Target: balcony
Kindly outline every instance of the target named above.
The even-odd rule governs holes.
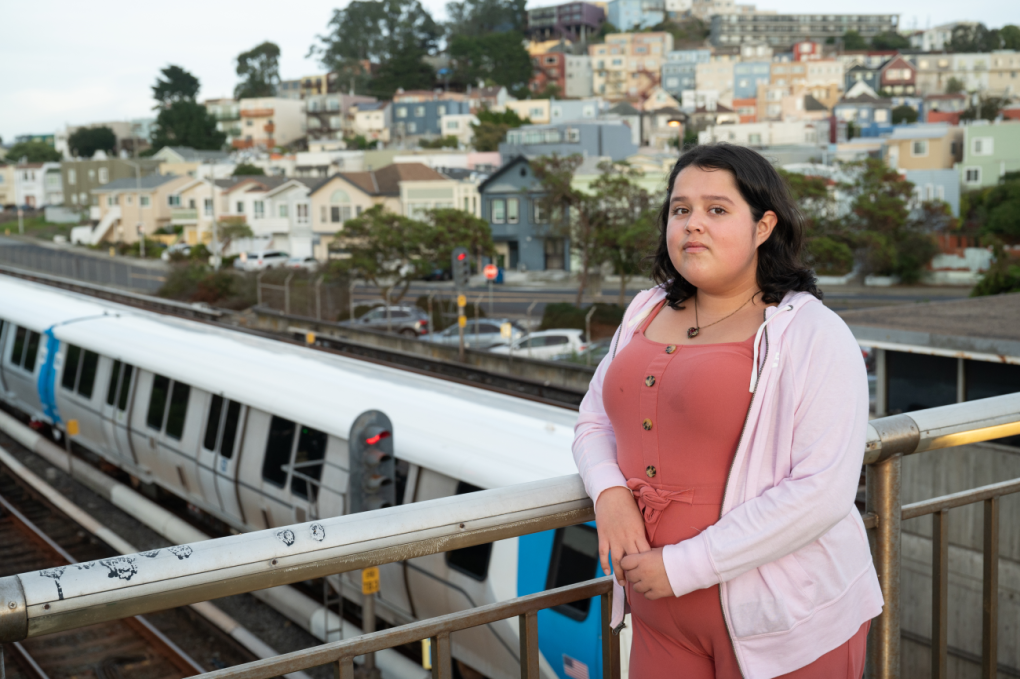
[[[274,115],[274,108],[263,108],[261,109],[245,109],[241,110],[240,115],[241,118],[248,118],[271,117]]]
[[[170,213],[171,215],[170,220],[172,225],[187,225],[196,224],[198,217],[198,210],[194,208],[171,208]]]

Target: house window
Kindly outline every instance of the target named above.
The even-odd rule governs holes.
[[[502,199],[496,199],[491,201],[491,218],[492,222],[501,224],[505,222],[505,201]]]
[[[264,201],[259,200],[253,202],[254,214],[254,219],[260,219],[264,218],[265,214],[265,208]]]
[[[95,170],[93,169],[89,169],[88,172],[88,177],[90,181],[94,181],[95,179]],[[28,179],[28,175],[26,173],[26,179]],[[34,179],[34,173],[31,174],[33,174],[32,179]]]
[[[308,204],[296,204],[296,219],[298,223],[304,224],[309,222],[309,208]]]
[[[167,201],[169,207],[180,207],[180,194],[175,194],[173,195],[169,195]]]
[[[150,196],[146,195],[142,195],[144,196],[140,196],[140,207],[145,208],[150,207],[150,203],[151,201]]]
[[[76,169],[68,169],[68,185],[76,185]]]
[[[335,99],[331,99],[327,101],[328,111],[340,111],[340,102]]]
[[[547,219],[546,214],[539,200],[536,199],[532,201],[533,205],[533,222],[536,224],[541,224],[546,223]]]
[[[99,168],[98,173],[98,180],[100,184],[108,183],[109,179],[109,172],[108,168]]]
[[[320,206],[320,223],[328,223],[328,211],[327,206]]]
[[[945,188],[942,184],[936,187],[936,195],[938,200],[943,201],[945,200]]]
[[[425,107],[423,106],[416,106],[414,110],[414,116],[417,117],[424,117],[425,115]]]
[[[107,197],[107,206],[114,206],[118,204],[118,200],[116,195],[111,195]],[[74,198],[77,199],[77,197],[75,194]]]
[[[203,215],[211,217],[213,214],[213,199],[209,198],[205,198],[203,201]]]
[[[566,133],[566,141],[570,143],[580,143],[580,134],[579,129],[575,128],[567,128]]]
[[[236,204],[236,211],[239,215],[244,213],[244,205],[243,201],[237,201]]]
[[[416,123],[412,121],[412,122],[407,123],[407,130],[409,134],[413,134],[417,133],[417,127]]]
[[[400,106],[402,107],[397,107],[396,111],[398,119],[399,118],[406,118],[407,116],[407,107]]]
[[[965,168],[964,179],[965,183],[981,183],[981,169],[982,168],[978,167]]]
[[[331,129],[340,129],[342,121],[340,116],[331,116],[329,119],[329,124]]]
[[[759,132],[754,134],[748,134],[748,143],[755,145],[761,145],[761,136]]]
[[[507,199],[507,214],[506,212],[507,223],[511,224],[515,224],[519,222],[519,199],[515,198]]]
[[[446,115],[446,106],[444,105],[440,105],[438,106],[437,107],[437,115],[440,116]]]
[[[922,157],[928,155],[928,140],[917,140],[912,142],[911,147],[911,155],[915,157]]]
[[[987,137],[983,138],[976,138],[972,140],[972,151],[973,155],[993,155],[993,138]]]
[[[289,214],[289,205],[285,203],[278,206],[278,216],[281,218],[288,218]]]
[[[455,131],[459,129],[459,122],[454,120],[448,120],[446,126],[448,131],[452,130]]]

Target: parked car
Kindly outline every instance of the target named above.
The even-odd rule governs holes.
[[[290,257],[285,264],[285,268],[310,272],[317,272],[319,268],[319,261],[313,257]]]
[[[583,331],[575,329],[554,329],[532,333],[508,345],[491,348],[492,353],[509,354],[530,358],[553,360],[561,356],[584,352],[589,344],[585,341]]]
[[[487,318],[478,320],[477,325],[474,319],[469,319],[464,330],[466,347],[484,350],[519,339],[526,334],[524,328],[511,319],[494,319]],[[459,346],[459,327],[455,324],[440,332],[428,335],[423,340],[440,344],[455,346]],[[504,323],[511,323],[511,339],[504,338],[501,333],[501,328]]]
[[[576,352],[560,355],[552,360],[569,362],[581,365],[588,365],[590,359],[590,365],[594,367],[598,365],[602,359],[610,353],[612,346],[613,338],[605,338],[588,344],[586,349]]]
[[[234,267],[249,272],[256,271],[260,271],[271,268],[278,268],[284,266],[289,259],[289,254],[285,252],[274,250],[262,251],[243,253],[234,261]]]
[[[427,314],[419,308],[412,306],[391,306],[389,308],[389,324],[392,331],[408,337],[418,337],[429,333],[429,323]],[[387,317],[386,306],[380,305],[353,321],[344,321],[340,325],[386,331],[387,327]]]
[[[166,248],[161,254],[160,256],[163,261],[170,261],[172,254],[179,254],[185,257],[189,257],[191,255],[192,247],[190,244],[184,243],[176,243]]]
[[[428,273],[421,277],[421,280],[430,281],[447,281],[452,280],[452,273],[450,269],[446,268],[447,269],[436,267]]]

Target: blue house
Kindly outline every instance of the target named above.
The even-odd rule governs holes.
[[[440,122],[443,115],[460,114],[466,114],[471,113],[469,103],[465,101],[433,100],[429,101],[398,103],[390,104],[394,139],[401,140],[423,136],[441,136]]]
[[[709,63],[711,55],[711,50],[698,49],[700,50],[677,50],[667,53],[667,57],[661,68],[661,81],[663,89],[673,96],[678,98],[682,96],[683,90],[696,90],[696,66],[701,63]]]
[[[553,234],[549,218],[540,203],[545,194],[533,173],[527,158],[519,156],[512,159],[478,186],[482,204],[482,216],[490,225],[497,253],[496,264],[510,270],[528,271],[569,270],[569,239]]]
[[[838,120],[853,124],[856,130],[855,136],[866,137],[878,137],[892,132],[892,103],[890,99],[874,97],[868,94],[861,94],[855,97],[841,99],[833,108],[833,114]]]
[[[666,18],[664,0],[612,0],[608,3],[607,20],[615,27],[624,32],[651,28],[664,22]]]
[[[759,84],[769,85],[771,64],[767,62],[739,62],[734,64],[733,87],[733,99],[744,99],[757,97],[758,88]]]
[[[576,120],[548,125],[530,125],[507,131],[506,141],[499,146],[500,155],[505,163],[518,156],[534,157],[557,154],[563,156],[574,155],[608,157],[617,162],[637,153],[638,147],[633,141],[630,128],[618,120]]]

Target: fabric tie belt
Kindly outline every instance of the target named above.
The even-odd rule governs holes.
[[[640,479],[630,479],[627,483],[636,500],[645,522],[647,535],[649,542],[653,541],[658,522],[667,506],[673,502],[682,502],[693,506],[696,492],[693,488],[675,491],[669,491],[653,487],[645,481]]]

